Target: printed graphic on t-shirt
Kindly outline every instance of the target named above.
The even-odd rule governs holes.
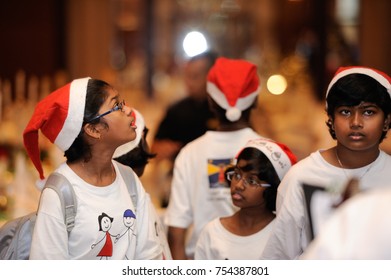
[[[113,244],[112,237],[114,237],[114,243],[116,243],[120,238],[128,236],[130,240],[131,235],[137,236],[134,232],[135,225],[135,221],[136,217],[132,210],[126,209],[123,215],[123,219],[121,222],[125,227],[122,233],[114,234],[110,231],[114,222],[114,218],[104,213],[98,216],[99,227],[99,231],[102,231],[104,234],[102,238],[95,243],[91,245],[91,250],[96,246],[102,242],[105,242],[97,255],[101,259],[108,259],[113,256],[113,252],[114,248]],[[124,257],[127,259],[127,256]]]
[[[104,243],[103,247],[102,247],[97,256],[101,259],[106,259],[106,260],[110,257],[112,257],[113,251],[113,244],[111,236],[112,237],[117,237],[109,232],[110,228],[111,229],[114,218],[110,217],[106,213],[102,213],[98,218],[99,226],[99,231],[100,231],[104,232],[104,236],[97,242],[91,245],[91,249],[92,249],[97,245],[103,241]]]
[[[209,159],[208,162],[208,169],[209,187],[210,189],[223,188],[229,188],[229,186],[226,182],[224,175],[225,170],[228,166],[232,165],[233,161],[233,159]]]

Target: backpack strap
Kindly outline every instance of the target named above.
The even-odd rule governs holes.
[[[77,211],[77,207],[76,196],[73,188],[71,184],[65,176],[57,172],[53,172],[48,178],[45,184],[44,188],[50,188],[56,192],[60,198],[61,206],[63,210],[64,218],[64,222],[66,226],[68,234],[70,233],[74,226],[75,222],[75,218]]]
[[[117,162],[117,165],[119,168],[120,173],[124,180],[131,198],[136,211],[137,213],[137,203],[138,197],[137,192],[137,188],[136,184],[134,171],[129,167]]]

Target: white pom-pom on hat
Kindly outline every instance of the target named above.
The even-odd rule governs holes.
[[[230,59],[221,57],[218,58],[208,74],[207,83],[207,92],[216,103],[222,108],[227,110],[226,115],[227,119],[233,122],[239,120],[242,111],[248,109],[254,102],[259,93],[260,87],[260,83],[256,65],[244,60],[238,59]]]
[[[236,107],[232,107],[227,110],[225,116],[226,114],[227,119],[232,122],[234,122],[240,119],[241,115],[241,111],[237,108]]]

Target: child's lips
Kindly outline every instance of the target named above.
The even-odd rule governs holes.
[[[364,136],[362,133],[351,133],[350,135],[349,133],[349,138],[351,138],[353,140],[360,140],[365,137]]]
[[[244,197],[240,194],[238,193],[234,193],[231,195],[233,200],[242,200],[243,198]]]

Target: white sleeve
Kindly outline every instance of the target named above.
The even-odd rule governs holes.
[[[280,201],[280,209],[278,210],[274,229],[265,247],[262,257],[264,259],[297,259],[302,254],[303,250],[307,245],[309,241],[308,215],[306,213],[304,195],[301,185],[296,178],[288,176],[289,172],[284,178],[280,186],[285,193],[283,201]]]
[[[54,260],[63,260],[70,259],[68,252],[68,235],[64,221],[60,200],[58,194],[53,190],[49,189],[45,189],[42,193],[40,204],[32,238],[32,242],[30,255],[30,259],[47,260],[49,259]]]
[[[391,226],[389,222],[388,210],[391,209],[390,204],[391,190],[380,189],[361,193],[349,199],[338,208],[325,223],[319,233],[300,258],[310,260],[352,260],[356,259],[367,260],[385,260],[391,258],[391,251],[389,239],[391,232]]]
[[[151,202],[149,196],[145,191],[138,177],[135,174],[135,178],[138,198],[137,199],[137,208],[136,212],[137,218],[137,242],[135,255],[135,259],[141,260],[154,259],[162,259],[162,248],[160,242],[159,237],[156,233],[154,222],[155,221],[155,217],[154,213],[151,209]]]
[[[173,178],[171,186],[171,191],[168,208],[165,214],[165,222],[167,226],[172,226],[182,228],[187,228],[193,223],[192,202],[190,196],[191,196],[189,188],[190,173],[188,171],[189,167],[188,160],[186,160],[187,156],[185,154],[182,150],[178,155],[175,161]]]
[[[209,227],[210,226],[206,225],[200,234],[195,248],[194,259],[197,260],[206,260],[210,259],[210,253],[209,253],[211,246],[210,247]]]
[[[150,210],[151,218],[149,222],[151,223],[151,227],[154,228],[156,236],[158,237],[162,251],[163,254],[162,257],[165,260],[172,260],[172,257],[166,234],[165,228],[162,223],[161,219],[162,219],[158,214],[150,198],[149,194],[147,194],[148,197]]]

